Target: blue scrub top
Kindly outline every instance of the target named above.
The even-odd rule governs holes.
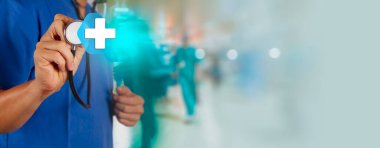
[[[95,148],[100,147],[104,147],[108,148],[112,147],[112,112],[111,97],[113,84],[112,65],[101,55],[90,55],[91,62],[92,98],[92,107],[88,110],[84,109],[74,98],[67,82],[60,91],[50,96],[44,101],[25,125],[16,131],[6,134],[0,134],[0,148],[61,148],[73,147],[71,148],[88,147]],[[0,27],[0,89],[8,89],[31,80],[35,78],[33,56],[36,44],[48,28],[54,19],[54,15],[60,13],[78,20],[75,9],[71,0],[0,0],[0,16],[1,20]],[[82,98],[87,98],[87,81],[85,71],[86,58],[84,55],[74,78],[75,84]]]

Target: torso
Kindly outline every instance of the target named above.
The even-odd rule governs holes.
[[[20,147],[89,147],[93,148],[100,147],[112,147],[112,111],[111,106],[112,83],[113,79],[112,74],[112,64],[105,59],[102,55],[90,55],[90,60],[92,87],[91,91],[92,107],[88,110],[84,109],[74,98],[67,83],[62,87],[60,91],[47,98],[40,106],[24,126],[17,131],[7,134],[0,135],[0,148],[5,147],[13,148]],[[33,29],[40,30],[36,34],[28,34],[28,36],[37,36],[38,40],[25,42],[31,44],[25,48],[28,58],[33,58],[33,54],[35,45],[39,39],[47,30],[54,18],[54,15],[60,13],[73,18],[77,20],[77,16],[71,0],[58,0],[54,1],[48,0],[41,0],[39,1],[33,1],[33,4],[27,5],[31,1],[19,2],[7,2],[22,7],[27,7],[31,10],[19,10],[23,12],[17,17],[29,17],[29,19],[36,19],[31,23],[38,23],[38,28],[34,28],[36,24],[30,25],[26,23],[23,27],[29,29]],[[85,71],[86,58],[84,55],[74,78],[75,85],[81,97],[86,99],[87,95],[87,83]],[[30,63],[33,67],[31,67],[30,73],[23,73],[28,80],[34,79],[34,64]],[[33,62],[31,59],[25,61]],[[0,52],[6,52],[4,49]]]

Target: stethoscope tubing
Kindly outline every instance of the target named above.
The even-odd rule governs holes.
[[[87,91],[87,103],[84,102],[79,95],[74,84],[73,77],[73,71],[69,71],[68,73],[68,77],[70,88],[75,98],[81,106],[82,105],[85,109],[89,109],[91,106],[91,79],[90,64],[90,60],[89,55],[90,54],[86,53],[86,68],[85,72],[87,79],[87,86],[88,90]],[[72,45],[72,49],[71,51],[74,57],[75,57],[76,47],[78,45]]]
[[[78,103],[86,109],[89,109],[91,106],[91,77],[90,58],[89,54],[86,52],[85,51],[86,57],[86,67],[85,72],[87,79],[87,102],[84,102],[81,98],[74,84],[74,76],[73,71],[69,71],[68,74],[68,79],[71,91]],[[72,44],[71,52],[72,52],[74,58],[75,56],[77,46],[80,46],[80,44]],[[82,19],[77,8],[75,10],[78,18]],[[66,30],[69,25],[67,25],[65,29],[65,37],[66,35]],[[77,21],[72,21],[75,22],[79,22],[83,20],[75,20]],[[75,6],[76,6],[75,0],[72,1]],[[66,39],[67,42],[71,43]]]

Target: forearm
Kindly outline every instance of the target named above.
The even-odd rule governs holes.
[[[36,84],[33,80],[17,86],[7,90],[0,91],[0,133],[5,133],[10,132],[16,130],[26,123],[40,105],[44,99],[49,95],[44,93]]]

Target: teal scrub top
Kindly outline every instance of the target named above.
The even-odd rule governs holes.
[[[112,148],[112,100],[111,96],[113,87],[112,64],[101,55],[90,55],[90,60],[92,87],[92,106],[88,111],[84,108],[76,101],[71,92],[68,83],[64,84],[60,91],[52,95],[45,100],[35,112],[31,118],[19,129],[13,132],[5,134],[0,134],[0,148],[65,148],[69,147],[76,148],[88,147],[93,148]],[[60,13],[78,20],[75,8],[71,0],[0,0],[0,17],[2,21],[0,24],[0,88],[5,90],[34,79],[35,75],[33,57],[36,44],[48,28],[53,21],[55,14]],[[88,90],[85,70],[86,58],[84,55],[74,78],[74,81],[81,97],[86,99]],[[91,10],[88,5],[87,10]]]
[[[125,33],[117,38],[121,41],[117,45],[119,52],[120,53],[112,55],[120,55],[125,57],[120,61],[120,65],[115,67],[115,75],[117,84],[121,85],[122,82],[134,92],[146,99],[151,98],[158,98],[166,95],[168,84],[170,80],[170,75],[174,70],[173,68],[165,64],[164,54],[161,48],[157,48],[151,38],[150,33],[149,26],[146,21],[135,15],[129,15],[128,19],[119,19],[115,18],[113,21],[113,25],[117,27],[119,31]],[[132,50],[134,55],[130,55]],[[133,47],[128,46],[133,44]],[[136,36],[133,40],[132,38]],[[128,51],[128,53],[123,53]]]
[[[190,47],[182,47],[178,48],[176,53],[174,57],[174,61],[178,67],[179,71],[179,78],[181,79],[194,80],[195,76],[195,65],[200,62],[200,58],[199,60],[196,56],[196,50],[194,47],[188,46]]]

